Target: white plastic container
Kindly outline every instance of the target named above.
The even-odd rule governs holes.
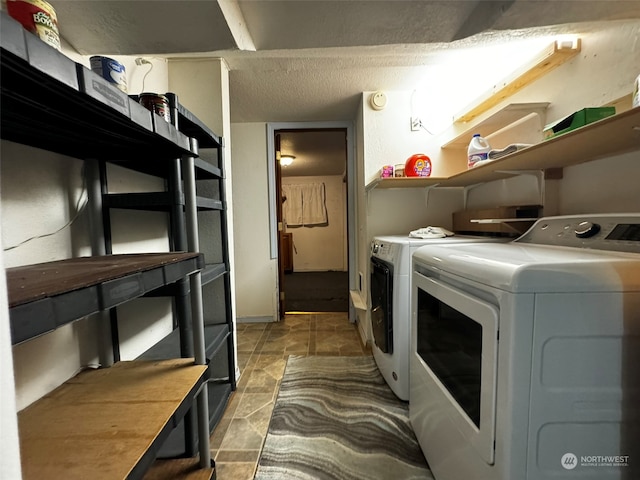
[[[483,138],[480,134],[474,134],[469,145],[468,150],[468,167],[469,169],[475,166],[476,163],[487,160],[488,158],[488,153],[490,152],[491,148],[487,140]]]

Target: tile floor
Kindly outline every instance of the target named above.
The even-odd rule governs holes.
[[[352,356],[371,355],[370,350],[362,345],[356,326],[348,322],[347,313],[315,313],[311,314],[287,314],[284,321],[275,323],[245,323],[237,325],[238,362],[241,375],[236,392],[232,396],[224,415],[211,436],[212,456],[216,461],[217,480],[252,480],[265,437],[288,355],[315,355]]]

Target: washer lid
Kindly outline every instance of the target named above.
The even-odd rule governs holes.
[[[559,247],[511,242],[503,244],[428,245],[420,248],[412,255],[418,271],[421,266],[432,271],[447,272],[463,279],[470,279],[485,285],[516,293],[551,292],[549,293],[585,292],[640,291],[640,254],[616,252],[567,247]]]

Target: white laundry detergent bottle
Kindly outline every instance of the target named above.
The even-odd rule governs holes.
[[[489,144],[486,139],[479,134],[474,134],[472,138],[468,147],[468,167],[469,169],[475,166],[477,163],[488,159],[488,153],[490,152],[491,148]]]

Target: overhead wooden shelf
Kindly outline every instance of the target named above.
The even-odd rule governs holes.
[[[450,128],[443,136],[448,139],[441,146],[441,148],[453,148],[466,149],[468,146],[473,135],[477,133],[485,137],[524,118],[532,113],[538,114],[541,119],[541,123],[544,123],[546,112],[549,102],[535,102],[533,103],[517,103],[509,104],[491,114],[485,118],[479,117],[468,123],[454,123]]]
[[[462,172],[447,179],[440,185],[450,187],[461,187],[506,178],[526,171],[568,167],[635,150],[640,149],[640,107],[601,120],[513,153],[495,161]]]
[[[567,167],[589,162],[595,160],[640,149],[640,106],[598,121],[516,152],[478,167],[463,171],[450,177],[432,178],[387,178],[377,179],[367,185],[367,191],[376,188],[409,188],[434,186],[443,187],[462,187],[507,178],[527,172]]]
[[[136,361],[118,362],[113,367],[82,372],[22,411],[18,415],[23,479],[108,480],[141,479],[154,460],[158,449],[189,408],[194,397],[205,379],[207,365],[195,365],[193,360],[187,358],[158,361]]]

